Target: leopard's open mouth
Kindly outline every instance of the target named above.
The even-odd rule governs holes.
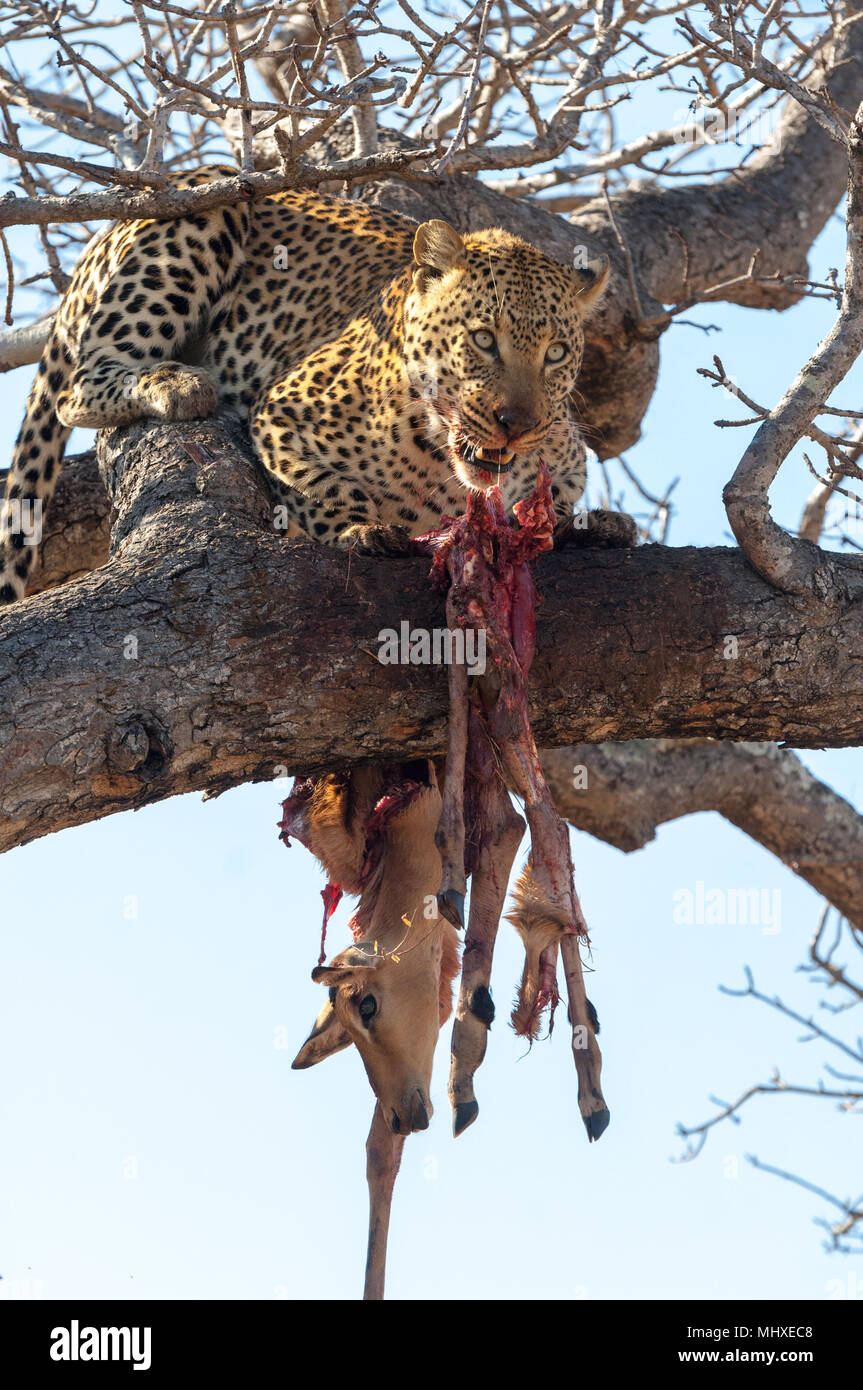
[[[450,429],[449,441],[454,463],[460,464],[472,481],[484,488],[491,486],[502,476],[510,471],[515,455],[515,451],[504,447],[496,449],[479,445],[457,425]]]

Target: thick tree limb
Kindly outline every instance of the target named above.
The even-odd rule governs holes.
[[[863,926],[863,819],[854,807],[809,772],[792,752],[769,744],[659,741],[612,743],[546,751],[542,756],[543,768],[559,811],[577,827],[630,853],[652,840],[659,825],[695,812],[716,811],[765,847],[839,909],[854,925]]]
[[[190,790],[229,787],[294,771],[326,770],[380,756],[442,753],[446,744],[447,682],[438,668],[380,665],[378,635],[383,628],[444,626],[443,605],[427,584],[427,560],[364,560],[309,543],[289,544],[271,529],[272,506],[244,436],[230,420],[169,426],[141,426],[103,437],[103,467],[118,513],[108,566],[11,608],[0,619],[0,848],[5,849],[55,830]],[[851,746],[863,743],[863,632],[852,596],[827,608],[770,589],[735,551],[646,547],[630,552],[558,552],[538,564],[540,607],[530,713],[538,742],[545,746],[654,736],[786,740],[799,746]],[[850,593],[859,579],[859,565],[841,559]]]
[[[585,744],[543,752],[543,768],[559,809],[574,825],[629,853],[649,843],[660,824],[700,811],[717,811],[768,849],[833,903],[849,920],[863,925],[863,822],[855,809],[811,774],[790,751],[767,745],[659,740]],[[68,459],[46,524],[40,565],[32,584],[35,593],[108,563],[110,502],[91,452]],[[577,791],[574,768],[585,768],[588,787]]]

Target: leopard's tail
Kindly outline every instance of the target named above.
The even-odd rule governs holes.
[[[23,598],[39,552],[45,515],[57,482],[70,429],[62,425],[57,414],[58,395],[73,371],[55,331],[46,345],[26,407],[24,420],[14,449],[12,463],[6,478],[5,496],[0,503],[0,607]]]

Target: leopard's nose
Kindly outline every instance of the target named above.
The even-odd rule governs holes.
[[[537,419],[527,408],[515,405],[505,405],[494,411],[495,421],[505,433],[508,442],[530,432],[535,429],[538,423]]]

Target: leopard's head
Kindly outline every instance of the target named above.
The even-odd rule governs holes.
[[[568,269],[502,229],[485,230],[462,237],[447,223],[435,220],[419,226],[413,244],[414,270],[404,309],[405,354],[409,381],[425,406],[430,437],[436,442],[447,442],[455,472],[465,486],[485,490],[509,471],[517,455],[541,451],[554,477],[556,460],[565,461],[574,427],[568,405],[583,354],[585,320],[605,290],[609,269],[606,257],[582,269]]]

